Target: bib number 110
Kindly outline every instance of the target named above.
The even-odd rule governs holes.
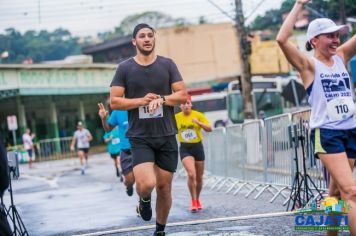
[[[341,105],[339,105],[335,106],[336,109],[338,114],[344,114],[349,112],[349,109],[347,105],[345,104]]]

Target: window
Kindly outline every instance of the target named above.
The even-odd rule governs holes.
[[[226,98],[224,97],[225,98],[210,99],[199,101],[194,101],[193,104],[193,109],[197,110],[201,112],[206,112],[215,111],[226,110]]]

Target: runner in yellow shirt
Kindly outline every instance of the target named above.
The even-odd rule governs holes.
[[[202,206],[199,198],[203,183],[204,163],[205,157],[202,142],[203,135],[202,134],[202,129],[207,132],[211,132],[212,128],[205,116],[200,112],[193,110],[190,96],[186,103],[179,105],[182,111],[176,114],[176,119],[178,131],[178,137],[180,144],[180,148],[179,150],[182,163],[188,174],[188,186],[192,199],[190,211],[195,212],[202,209]]]

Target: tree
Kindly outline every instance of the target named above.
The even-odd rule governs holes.
[[[120,25],[115,28],[114,32],[107,32],[99,33],[98,36],[101,40],[109,40],[113,38],[127,35],[131,35],[133,29],[137,24],[142,23],[146,23],[150,25],[155,28],[160,28],[164,27],[177,26],[187,25],[189,23],[183,18],[174,18],[166,14],[160,12],[154,11],[148,11],[146,12],[130,15],[126,17],[121,21]]]
[[[77,38],[71,36],[71,33],[67,30],[59,28],[51,32],[42,29],[40,32],[28,31],[23,34],[10,27],[9,29],[6,29],[5,34],[0,34],[0,51],[9,51],[9,57],[2,63],[20,63],[30,57],[33,62],[40,62],[46,60],[60,60],[69,55],[80,54],[80,47]]]
[[[250,26],[252,30],[256,30],[269,29],[276,30],[282,22],[282,14],[289,12],[292,8],[296,0],[285,0],[281,5],[280,9],[276,9],[267,11],[264,16],[257,16],[255,20],[251,24]],[[314,19],[322,16],[330,18],[333,20],[339,20],[340,16],[339,5],[339,0],[327,0],[329,1],[321,0],[314,0],[305,6],[310,12],[310,19]],[[356,16],[356,0],[345,0],[345,8],[346,16]]]

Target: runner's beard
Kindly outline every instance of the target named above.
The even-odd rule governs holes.
[[[137,45],[137,49],[138,49],[140,53],[146,56],[148,56],[154,51],[155,45],[154,43],[152,49],[148,51],[144,49]]]

